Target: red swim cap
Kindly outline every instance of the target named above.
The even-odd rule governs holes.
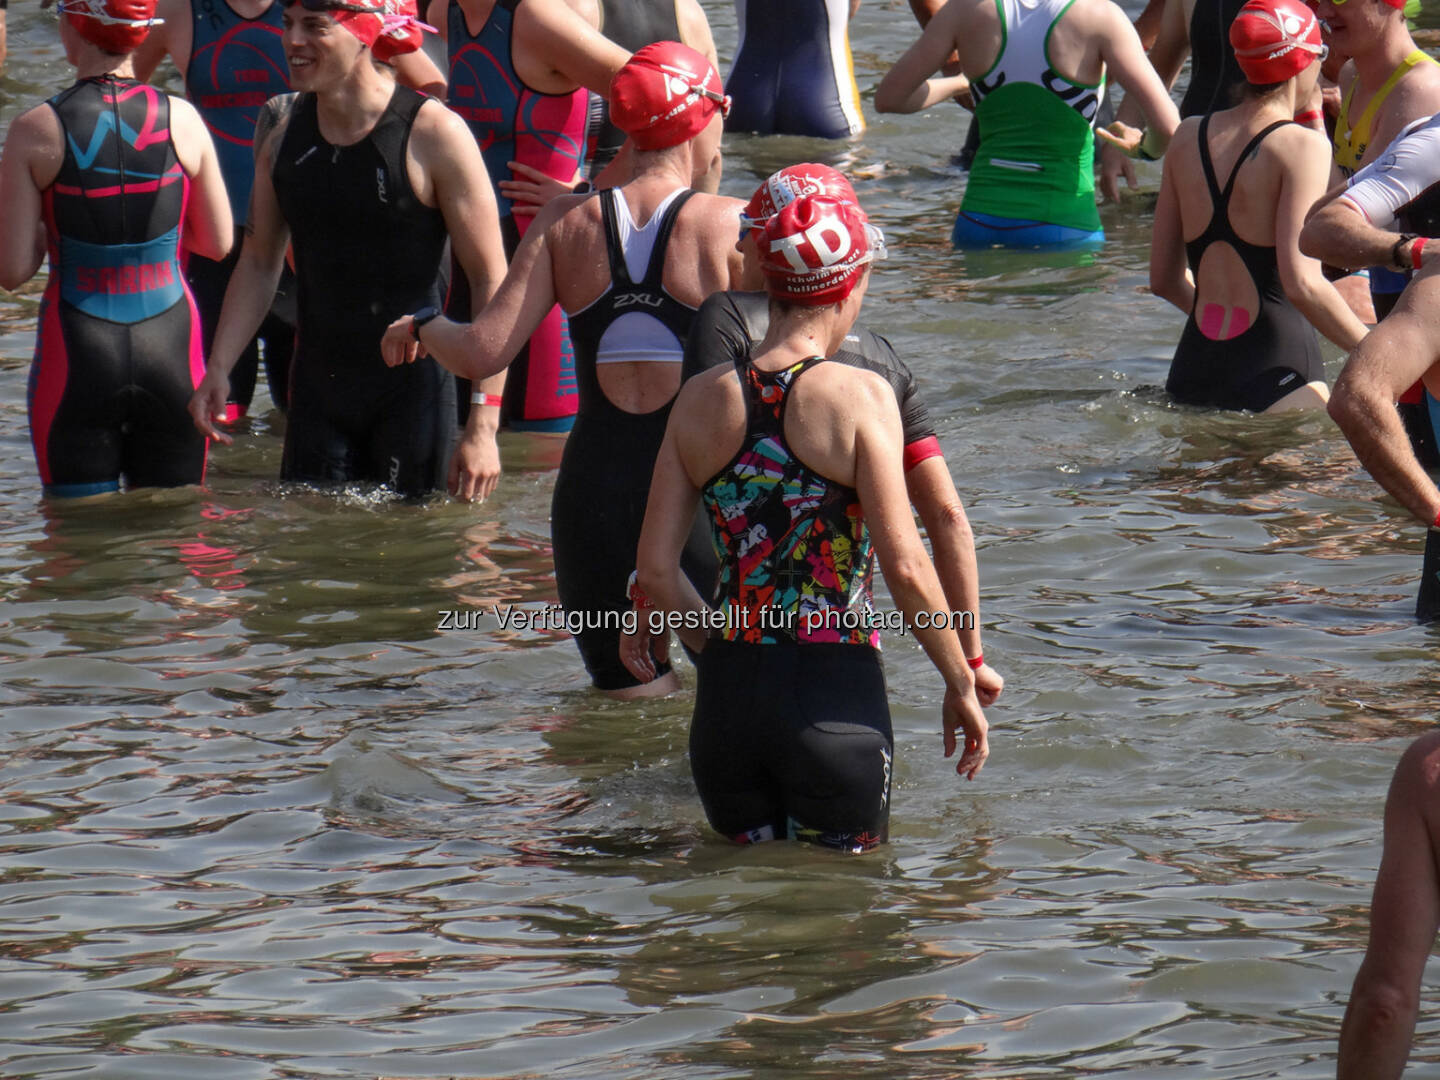
[[[822,193],[797,197],[769,218],[757,240],[767,291],[773,297],[808,306],[821,306],[840,302],[848,297],[863,276],[865,264],[885,255],[883,236],[869,222],[856,202]]]
[[[1254,85],[1269,85],[1283,82],[1297,75],[1319,59],[1324,50],[1318,21],[1313,11],[1300,0],[1248,0],[1230,25],[1229,38],[1238,63],[1249,82]]]
[[[112,54],[125,55],[135,50],[147,35],[151,26],[162,24],[164,20],[155,18],[156,0],[60,0],[56,9],[65,15],[67,22],[86,40]]]
[[[377,5],[385,8],[380,32],[371,46],[375,59],[387,63],[395,57],[418,50],[422,45],[423,31],[438,32],[435,28],[420,20],[416,0],[383,0]]]
[[[772,216],[798,198],[805,195],[824,194],[846,202],[858,204],[858,199],[849,181],[842,173],[830,166],[818,163],[803,163],[784,168],[774,173],[759,186],[742,212],[742,228],[760,230]]]
[[[386,25],[386,15],[391,6],[385,0],[315,0],[304,4],[307,11],[322,12],[331,16],[335,23],[345,29],[363,45],[372,49]],[[300,0],[281,0],[286,7],[292,6]]]
[[[648,44],[636,52],[612,80],[609,98],[611,120],[632,139],[637,148],[644,150],[662,149],[678,145],[694,137],[708,125],[717,109],[727,116],[730,105],[717,72],[703,55],[681,43],[666,41]]]

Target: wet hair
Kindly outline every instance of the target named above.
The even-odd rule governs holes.
[[[1265,97],[1283,88],[1289,80],[1276,83],[1256,84],[1246,82],[1241,86],[1239,98],[1253,100]]]
[[[783,317],[798,311],[805,311],[812,312],[817,309],[813,306],[799,303],[770,294],[768,296],[770,315],[772,320],[777,317]]]

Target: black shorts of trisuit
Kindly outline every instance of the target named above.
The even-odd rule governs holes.
[[[448,465],[456,434],[453,378],[428,357],[396,368],[384,368],[377,357],[371,370],[294,371],[280,478],[329,485],[356,482],[385,484],[407,498],[445,489]]]
[[[645,514],[648,490],[628,480],[606,484],[598,478],[562,468],[557,477],[552,499],[551,522],[557,588],[561,604],[567,612],[577,612],[594,623],[609,622],[579,631],[574,638],[594,687],[608,692],[640,685],[622,664],[619,655],[620,631],[614,620],[632,608],[626,594],[628,578],[636,560],[636,543]],[[657,678],[671,671],[669,664],[657,665]],[[617,460],[615,472],[625,474]]]
[[[195,385],[188,353],[192,324],[189,304],[183,301],[150,318],[129,325],[92,317],[63,301],[46,301],[41,320],[44,330],[58,323],[55,331],[41,334],[41,347],[30,375],[32,438],[43,439],[47,467],[41,477],[51,494],[83,496],[117,489],[122,476],[131,487],[192,485],[203,481],[207,445],[186,411]],[[45,389],[59,377],[63,372],[63,389],[58,395]],[[41,403],[54,400],[53,412]]]
[[[696,660],[698,682],[689,749],[692,772],[710,825],[737,843],[787,837],[851,851],[865,850],[887,840],[893,752],[893,738],[880,654],[867,646],[828,643],[756,645],[711,639]]]

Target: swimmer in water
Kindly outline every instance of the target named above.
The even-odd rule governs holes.
[[[1406,25],[1405,0],[1319,0],[1317,10],[1333,46],[1351,58],[1339,73],[1340,107],[1333,136],[1334,166],[1330,184],[1334,188],[1380,157],[1385,148],[1407,127],[1440,111],[1440,65],[1418,48]],[[1428,464],[1440,464],[1435,437],[1423,388],[1419,384],[1405,389],[1399,398],[1402,416],[1417,452]],[[1410,276],[1385,260],[1371,266],[1368,277],[1374,314],[1382,320],[1394,306]]]
[[[551,521],[557,589],[566,612],[615,614],[603,625],[588,624],[574,637],[594,686],[619,698],[665,693],[677,686],[666,665],[653,683],[643,684],[619,660],[620,615],[630,612],[626,591],[655,458],[680,380],[682,353],[696,309],[709,294],[739,285],[744,264],[734,246],[739,200],[694,192],[689,186],[710,167],[720,141],[725,107],[719,75],[702,54],[677,42],[660,42],[637,51],[610,86],[611,114],[633,143],[633,179],[621,188],[552,200],[535,218],[495,299],[467,324],[427,317],[399,318],[384,335],[385,362],[405,366],[425,352],[461,376],[480,379],[502,370],[545,312],[558,303],[569,316],[580,391],[580,409],[564,450],[552,502]]]
[[[1317,19],[1301,0],[1249,0],[1230,27],[1231,41],[1248,83],[1240,105],[1183,122],[1167,154],[1152,236],[1150,280],[1152,291],[1189,315],[1171,365],[1166,389],[1179,403],[1257,412],[1323,407],[1328,395],[1315,327],[1346,351],[1354,347],[1367,331],[1322,273],[1319,263],[1301,254],[1297,241],[1306,213],[1323,192],[1327,167],[1323,135],[1293,121],[1298,103],[1310,100],[1324,48]]]
[[[768,3],[763,0],[735,0],[740,39],[725,90],[735,102],[726,126],[729,131],[797,135],[837,139],[860,133],[865,128],[848,39],[848,26],[861,0],[788,0],[784,3]]]
[[[710,825],[741,844],[789,837],[852,852],[865,851],[887,840],[894,747],[869,581],[877,555],[896,604],[945,682],[942,723],[945,757],[961,751],[956,771],[974,779],[988,756],[987,725],[955,626],[943,616],[945,596],[911,515],[904,477],[901,418],[893,390],[879,373],[829,361],[853,326],[865,293],[872,260],[883,255],[883,240],[856,203],[817,193],[793,200],[767,221],[758,247],[770,302],[769,328],[761,344],[738,362],[709,369],[686,381],[671,415],[656,466],[638,552],[638,603],[652,615],[678,623],[681,640],[696,653],[697,685],[689,748],[690,765]],[[680,558],[700,506],[722,561],[715,607],[708,606],[681,571]]]
[[[298,325],[281,479],[322,484],[381,483],[408,497],[447,488],[462,499],[485,499],[500,474],[493,428],[484,428],[477,409],[453,455],[456,409],[452,377],[432,361],[398,371],[384,366],[377,343],[386,325],[401,313],[439,302],[439,265],[447,239],[467,274],[477,304],[483,305],[505,272],[495,201],[473,138],[463,121],[437,102],[397,83],[374,64],[420,47],[421,30],[412,0],[385,0],[385,8],[330,0],[304,0],[284,8],[285,48],[295,94],[270,99],[257,130],[257,162],[244,247],[230,282],[209,368],[190,405],[195,424],[207,437],[231,440],[217,425],[225,414],[229,374],[267,312],[292,240],[298,289]]]
[[[42,303],[28,399],[32,443],[41,481],[51,496],[90,496],[129,487],[199,484],[203,477],[207,446],[187,420],[186,405],[204,370],[198,316],[182,272],[182,249],[216,260],[225,257],[233,235],[230,211],[213,144],[195,108],[134,79],[133,54],[155,21],[155,0],[65,0],[58,5],[60,41],[79,79],[68,89],[17,117],[8,132],[0,168],[0,285],[12,290],[32,278],[48,255],[52,269]]]
[[[999,697],[1005,680],[984,659],[981,640],[978,572],[973,533],[915,379],[888,341],[857,324],[849,331],[832,360],[879,374],[893,389],[901,414],[904,440],[903,459],[907,492],[925,527],[935,555],[934,562],[951,609],[972,613],[974,620],[957,628],[975,678],[977,697],[987,707]],[[769,327],[769,299],[765,292],[721,292],[707,299],[700,310],[685,349],[684,380],[717,366],[732,367],[761,343]],[[859,202],[847,178],[836,169],[820,163],[804,163],[780,169],[757,188],[742,217],[740,248],[747,264],[746,277],[759,277],[759,243],[765,223],[783,207],[803,195],[825,194],[850,202]],[[622,657],[630,671],[646,681],[654,677],[650,639],[654,637],[642,620],[634,640],[628,635],[622,638]],[[690,574],[702,595],[711,595],[716,574],[713,552],[707,539],[704,575]],[[693,543],[688,550],[692,567],[700,562]]]
[[[447,41],[449,83],[446,104],[465,120],[480,148],[496,197],[507,259],[512,258],[533,217],[529,204],[513,204],[508,193],[515,179],[522,187],[549,181],[572,185],[583,167],[590,90],[604,93],[630,53],[597,33],[598,3],[592,0],[496,0],[431,0],[428,17]],[[487,414],[486,422],[519,431],[570,431],[578,404],[574,354],[563,311],[553,307],[506,370],[473,387],[465,378],[460,382],[462,423],[473,408]],[[473,312],[463,267],[456,267],[447,308],[448,317],[465,323]]]
[[[981,139],[951,238],[957,248],[983,248],[993,246],[1067,248],[1094,246],[1104,240],[1094,192],[1094,127],[1108,72],[1138,101],[1149,122],[1147,142],[1152,153],[1160,153],[1179,121],[1174,105],[1145,57],[1136,31],[1117,4],[1105,0],[950,0],[927,24],[919,40],[891,67],[875,93],[878,112],[916,112],[953,97],[967,82],[974,97]],[[958,55],[962,75],[930,78],[954,53]]]
[[[184,79],[186,96],[196,107],[213,137],[237,232],[229,257],[219,262],[193,255],[184,269],[202,320],[204,354],[210,356],[228,281],[241,250],[254,172],[254,135],[261,108],[270,97],[290,91],[284,50],[281,0],[157,0],[157,16],[163,20],[136,49],[135,69],[138,80],[150,82],[161,60],[168,54]],[[272,402],[285,409],[295,329],[293,323],[293,275],[284,276],[282,294],[231,372],[228,419],[233,421],[247,415],[253,396],[262,351]],[[423,52],[417,51],[394,58],[397,79],[424,93],[443,93],[443,76]]]

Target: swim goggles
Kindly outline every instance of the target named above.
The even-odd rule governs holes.
[[[76,14],[91,18],[103,25],[137,27],[149,27],[163,24],[165,20],[161,18],[135,19],[114,16],[104,9],[104,0],[58,0],[54,5],[54,11],[57,16],[61,14]]]
[[[718,104],[722,119],[728,119],[732,105],[731,95],[719,93],[704,86],[691,84],[690,88],[693,92],[704,98],[712,101]]]
[[[867,256],[861,262],[882,261],[888,259],[888,250],[883,232],[880,228],[867,222],[863,225],[868,249]]]
[[[691,74],[683,69],[667,64],[662,64],[661,68],[668,82],[668,89],[670,93],[683,97],[693,95],[715,102],[719,107],[723,119],[728,119],[732,104],[732,97],[710,89],[702,83],[695,83]]]

